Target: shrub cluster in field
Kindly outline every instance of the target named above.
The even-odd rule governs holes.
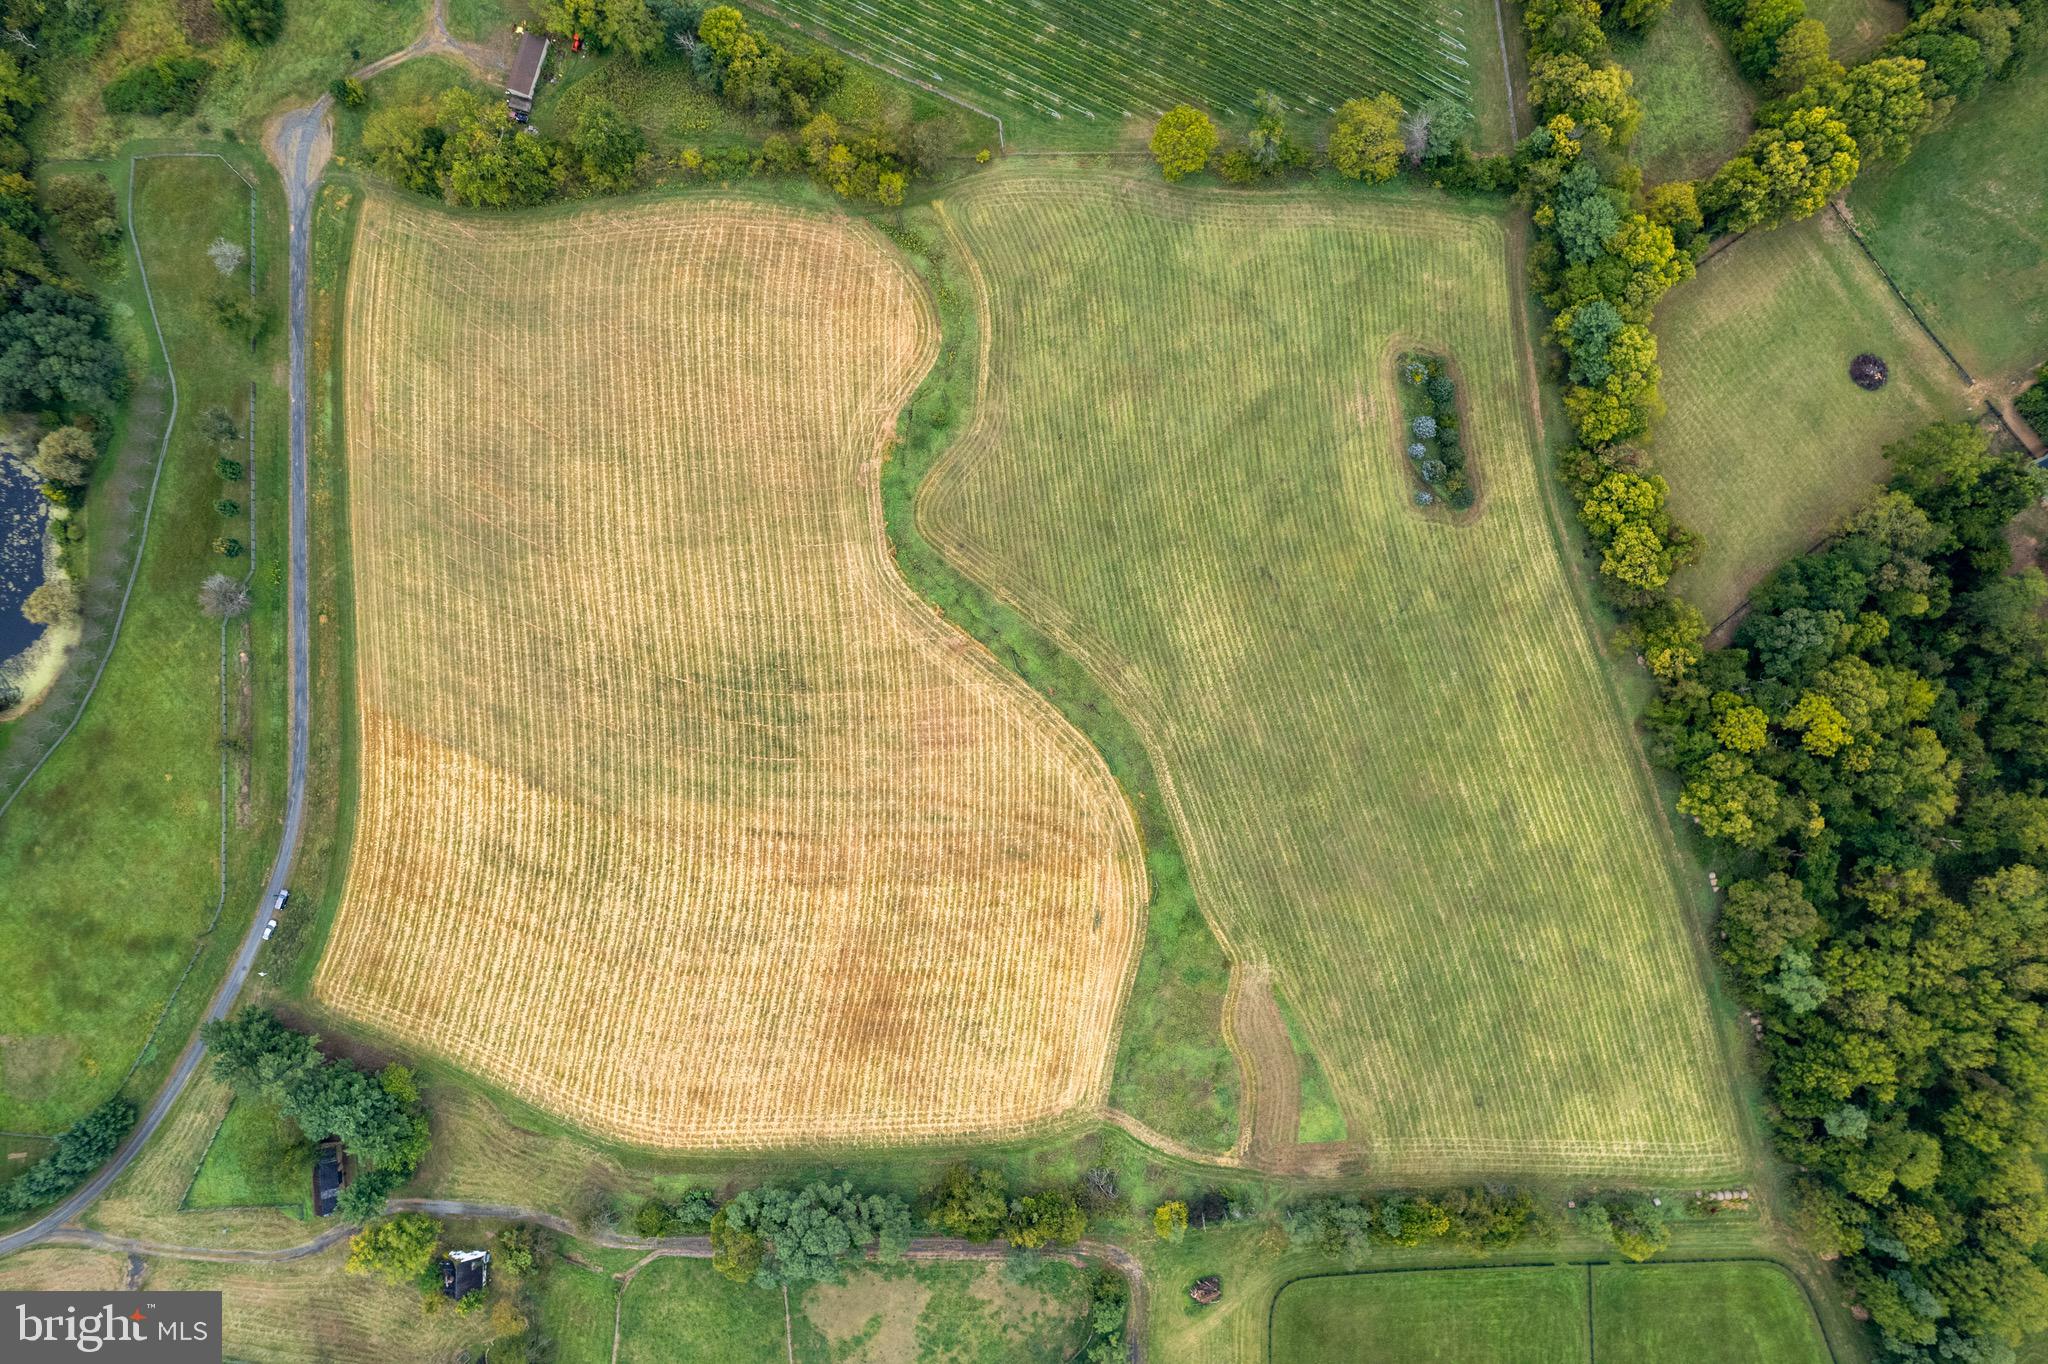
[[[249,1009],[207,1025],[203,1032],[213,1058],[213,1074],[240,1094],[256,1098],[294,1120],[308,1140],[337,1137],[362,1167],[342,1190],[336,1208],[344,1218],[361,1219],[381,1212],[389,1195],[414,1172],[429,1146],[430,1133],[411,1070],[394,1062],[373,1078],[345,1060],[324,1057],[318,1049],[318,1038],[286,1027],[267,1010]]]
[[[608,0],[596,6],[543,5],[543,21],[558,32],[585,31],[635,61],[688,61],[695,79],[741,113],[791,130],[772,133],[757,146],[683,150],[674,167],[687,175],[722,180],[749,175],[806,175],[844,198],[901,205],[912,176],[936,165],[937,147],[927,124],[903,130],[849,127],[820,107],[843,83],[846,64],[830,51],[794,51],[760,33],[732,6],[701,7],[672,0]],[[363,146],[378,170],[409,189],[470,206],[505,207],[538,204],[557,197],[621,192],[646,182],[655,163],[644,133],[612,104],[596,97],[580,100],[571,131],[559,142],[516,123],[502,104],[456,87],[435,103],[380,109],[364,125]],[[342,81],[336,91],[345,100],[361,98]]]
[[[1335,1195],[1319,1197],[1288,1207],[1281,1217],[1287,1243],[1356,1264],[1368,1259],[1373,1247],[1413,1247],[1440,1242],[1478,1253],[1496,1253],[1527,1241],[1547,1238],[1554,1230],[1538,1203],[1524,1191],[1472,1188],[1431,1194]]]
[[[1886,493],[1848,521],[1827,548],[1789,562],[1758,589],[1732,647],[1706,655],[1664,682],[1647,718],[1653,755],[1683,778],[1679,807],[1744,870],[1727,892],[1718,948],[1745,1004],[1759,1015],[1771,1120],[1818,1248],[1846,1256],[1844,1276],[1883,1333],[1887,1361],[1988,1360],[2048,1322],[2048,1277],[2034,1259],[2048,1223],[2048,1199],[2033,1155],[2048,1117],[2048,951],[2048,712],[2048,624],[2040,615],[2048,587],[2038,573],[2011,576],[2004,526],[2048,487],[2020,456],[1993,454],[1975,429],[1936,425],[1886,451],[1895,474]]]
[[[1474,493],[1462,440],[1461,423],[1457,412],[1455,386],[1443,357],[1405,355],[1400,360],[1400,377],[1404,395],[1404,407],[1416,413],[1408,420],[1405,452],[1421,485],[1414,495],[1418,505],[1428,507],[1440,498],[1453,509],[1464,510],[1473,505]]]
[[[1241,145],[1224,148],[1222,134],[1206,113],[1185,103],[1167,110],[1156,123],[1150,142],[1152,154],[1168,182],[1211,168],[1227,183],[1245,185],[1330,167],[1347,178],[1375,184],[1390,180],[1407,164],[1443,188],[1494,191],[1512,185],[1513,165],[1507,156],[1476,157],[1471,148],[1472,117],[1466,107],[1448,98],[1430,99],[1410,114],[1395,96],[1383,92],[1373,97],[1354,99],[1341,106],[1322,155],[1296,137],[1287,123],[1285,103],[1272,93],[1261,93],[1256,102],[1259,117]]]

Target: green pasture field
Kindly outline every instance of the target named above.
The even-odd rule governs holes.
[[[1742,145],[1753,126],[1754,96],[1732,61],[1701,0],[1676,0],[1670,12],[1638,43],[1621,49],[1621,55],[1634,78],[1634,92],[1642,108],[1642,122],[1633,144],[1634,158],[1642,165],[1646,184],[1707,176]]]
[[[1956,418],[1965,412],[1961,379],[1884,283],[1880,274],[1831,213],[1741,239],[1701,265],[1697,279],[1674,290],[1658,312],[1658,333],[1667,416],[1655,427],[1653,453],[1671,488],[1671,509],[1706,540],[1705,557],[1673,578],[1673,586],[1715,622],[1737,609],[1753,586],[1784,560],[1806,550],[1866,500],[1887,475],[1881,448],[1931,421]],[[1880,392],[1865,392],[1847,377],[1851,359],[1867,350],[1886,360],[1890,380]]]
[[[1603,1364],[1656,1364],[1682,1358],[1693,1364],[1829,1364],[1832,1358],[1804,1292],[1783,1268],[1758,1261],[1682,1264],[1606,1265],[1593,1267],[1594,1357]]]
[[[1410,6],[1383,0],[1284,0],[1259,8],[1161,5],[1147,0],[995,0],[776,0],[760,8],[821,40],[1003,119],[1011,143],[1084,149],[1141,148],[1159,111],[1183,101],[1203,106],[1226,123],[1249,124],[1255,97],[1268,90],[1317,127],[1345,100],[1389,90],[1410,106],[1445,95],[1475,110],[1483,143],[1504,148],[1509,139],[1495,10],[1489,0],[1433,0]]]
[[[615,1313],[618,1309],[618,1287],[609,1274],[596,1272],[571,1263],[556,1261],[545,1269],[536,1297],[537,1309],[528,1324],[535,1335],[553,1343],[552,1364],[611,1364]]]
[[[1591,1359],[1587,1351],[1587,1274],[1581,1267],[1560,1266],[1332,1276],[1299,1280],[1286,1286],[1277,1297],[1272,1320],[1272,1359],[1276,1362],[1370,1358],[1376,1364],[1570,1364]]]
[[[186,1208],[284,1207],[302,1216],[311,1216],[312,1149],[295,1124],[267,1104],[242,1098],[232,1105],[216,1130],[183,1202]]]
[[[782,1294],[747,1284],[736,1284],[714,1272],[708,1260],[670,1259],[655,1260],[640,1271],[623,1295],[620,1321],[621,1341],[617,1364],[667,1364],[679,1360],[715,1361],[719,1364],[780,1364],[788,1358],[790,1334],[785,1325]],[[817,1354],[814,1331],[802,1342],[806,1354]]]
[[[1728,1064],[1715,1035],[1700,953],[1646,783],[1633,747],[1557,554],[1515,323],[1501,216],[1429,196],[1172,194],[1126,179],[1020,170],[977,180],[936,207],[969,256],[989,311],[986,396],[919,496],[919,525],[967,574],[1005,598],[1098,676],[1151,747],[1200,902],[1234,952],[1269,961],[1369,1166],[1383,1179],[1495,1171],[1701,1175],[1742,1161]],[[1423,515],[1412,504],[1391,361],[1413,347],[1449,355],[1460,381],[1481,506],[1460,524]]]
[[[2038,60],[2018,76],[1993,83],[1924,139],[1905,162],[1867,167],[1849,197],[1850,212],[1876,256],[1925,319],[1977,380],[1995,385],[2000,393],[2016,392],[2034,366],[2048,359],[2048,136],[2048,64]]]
[[[1350,1274],[1298,1279],[1279,1290],[1272,1317],[1273,1362],[1369,1358],[1376,1364],[1565,1364],[1577,1360],[1616,1364],[1828,1364],[1833,1359],[1805,1293],[1782,1267],[1757,1261],[1635,1265],[1614,1264]]]
[[[134,1092],[147,1092],[182,1044],[243,928],[275,845],[270,820],[282,773],[282,571],[285,403],[272,381],[282,353],[283,234],[274,231],[274,184],[264,181],[255,269],[273,324],[253,353],[228,342],[210,312],[219,278],[205,251],[217,236],[248,243],[251,193],[222,160],[175,156],[136,164],[135,214],[163,333],[177,371],[179,406],[140,572],[114,653],[80,725],[22,792],[0,829],[0,1129],[55,1131],[122,1087],[137,1064]],[[246,812],[230,788],[227,899],[218,934],[203,940],[221,894],[220,628],[199,613],[195,592],[208,573],[243,571],[251,559],[223,560],[210,547],[223,532],[249,543],[249,484],[225,485],[215,476],[213,447],[196,430],[206,407],[225,405],[245,427],[250,381],[257,382],[256,475],[261,521],[255,533],[249,731],[252,796]],[[102,281],[140,382],[161,371],[132,257],[122,274]],[[85,513],[97,533],[110,533],[120,493],[112,478],[97,479]],[[168,1016],[165,1007],[198,946],[205,948]],[[214,506],[225,495],[243,504],[241,515],[225,519]],[[231,665],[242,647],[239,625],[228,631]],[[161,1037],[147,1054],[143,1046],[162,1016]],[[125,194],[127,162],[113,178]],[[232,284],[247,289],[247,265]]]
[[[1831,54],[1844,64],[1853,64],[1873,55],[1890,35],[1905,27],[1909,8],[1899,0],[1805,0],[1806,16],[1822,21],[1829,33]]]

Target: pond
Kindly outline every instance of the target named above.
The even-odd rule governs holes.
[[[15,657],[40,638],[46,627],[29,622],[20,612],[21,603],[44,580],[44,531],[49,506],[40,493],[38,480],[19,463],[0,454],[0,664]]]

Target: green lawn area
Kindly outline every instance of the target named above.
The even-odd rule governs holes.
[[[1351,1135],[1383,1179],[1504,1169],[1694,1173],[1731,1169],[1739,1148],[1729,1077],[1663,830],[1637,760],[1553,539],[1508,282],[1505,226],[1497,211],[1395,192],[1247,195],[1164,190],[1123,178],[1015,167],[973,181],[938,205],[978,269],[990,312],[987,397],[918,495],[918,524],[953,561],[1087,663],[1150,746],[1201,905],[1240,951],[1268,963],[1344,1113],[1371,1114]],[[1392,355],[1416,345],[1448,356],[1463,377],[1467,448],[1486,500],[1468,522],[1419,516],[1398,434]]]
[[[266,1104],[239,1098],[229,1109],[207,1149],[183,1204],[188,1208],[226,1208],[282,1206],[310,1217],[313,1152],[297,1125]]]
[[[678,1360],[702,1361],[706,1364],[786,1364],[789,1350],[782,1295],[777,1291],[733,1283],[717,1274],[707,1260],[662,1259],[641,1270],[623,1296],[619,1364],[670,1364]],[[815,1354],[815,1335],[800,1328],[802,1348]]]
[[[1807,16],[1821,21],[1829,31],[1831,55],[1845,64],[1854,64],[1874,54],[1890,35],[1902,29],[1907,21],[1908,7],[1899,0],[1806,0],[1805,11]]]
[[[526,0],[448,0],[446,11],[447,26],[452,37],[463,42],[494,42],[503,38],[515,25],[533,20],[533,6]]]
[[[1640,43],[1622,49],[1620,54],[1634,78],[1634,91],[1644,114],[1632,149],[1648,184],[1707,176],[1742,144],[1753,126],[1754,97],[1707,16],[1701,0],[1676,0],[1671,10]]]
[[[1594,1355],[1603,1364],[1658,1364],[1682,1358],[1690,1364],[1830,1364],[1831,1356],[1804,1293],[1785,1270],[1771,1263],[1733,1262],[1716,1264],[1601,1265],[1593,1270]]]
[[[1992,83],[1917,146],[1905,163],[1867,168],[1851,192],[1849,203],[1857,225],[1900,288],[1978,380],[1992,382],[2011,393],[2033,367],[2048,358],[2048,136],[2048,65],[2039,61],[2016,77]]]
[[[1652,453],[1671,486],[1675,515],[1706,538],[1705,556],[1672,583],[1714,622],[1736,609],[1754,584],[1787,558],[1804,551],[1864,502],[1886,475],[1881,448],[1931,421],[1953,419],[1964,413],[1961,379],[1907,313],[1844,228],[1826,212],[1812,220],[1745,237],[1701,265],[1697,279],[1674,290],[1659,311],[1657,328],[1667,416],[1656,426]],[[1873,394],[1848,379],[1849,362],[1867,350],[1889,364],[1889,383]]]
[[[1284,1287],[1276,1301],[1271,1324],[1271,1352],[1274,1361],[1372,1360],[1372,1364],[1567,1364],[1587,1360],[1587,1275],[1582,1267],[1549,1267],[1343,1275],[1298,1280]]]
[[[248,265],[224,284],[206,255],[214,239],[250,240],[249,190],[219,159],[175,158],[139,162],[134,211],[164,333],[179,376],[179,409],[139,576],[116,649],[84,718],[0,823],[0,1091],[0,1129],[54,1131],[122,1086],[210,921],[220,894],[221,770],[218,722],[221,630],[201,615],[194,597],[202,578],[219,569],[240,572],[251,560],[224,561],[210,546],[223,533],[248,542],[248,484],[224,485],[214,471],[215,449],[196,430],[203,410],[222,404],[244,425],[250,383],[258,382],[258,475],[265,519],[258,531],[252,653],[252,798],[245,813],[231,788],[227,911],[135,1082],[139,1093],[149,1088],[188,1032],[247,917],[274,843],[266,814],[279,794],[282,669],[277,666],[283,583],[268,554],[282,539],[282,396],[275,386],[281,324],[254,353],[228,340],[210,313],[216,288],[246,288]],[[147,312],[131,263],[122,277],[104,283],[140,380],[158,368],[148,358]],[[277,319],[283,273],[267,197],[256,264],[264,298]],[[113,535],[117,480],[98,479],[85,512],[92,536]],[[224,496],[244,505],[232,518],[215,509]],[[240,653],[240,626],[228,633]]]
[[[552,1343],[552,1364],[611,1364],[616,1288],[609,1274],[595,1272],[570,1263],[558,1262],[548,1265],[539,1285],[536,1314],[530,1324],[533,1335]]]

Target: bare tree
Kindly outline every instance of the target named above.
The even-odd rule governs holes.
[[[207,253],[218,272],[224,276],[231,275],[245,263],[247,253],[244,247],[223,237],[217,237],[207,249]]]
[[[250,591],[245,583],[225,574],[216,573],[208,577],[199,588],[199,602],[202,610],[209,618],[226,620],[238,617],[250,610],[252,603]]]

